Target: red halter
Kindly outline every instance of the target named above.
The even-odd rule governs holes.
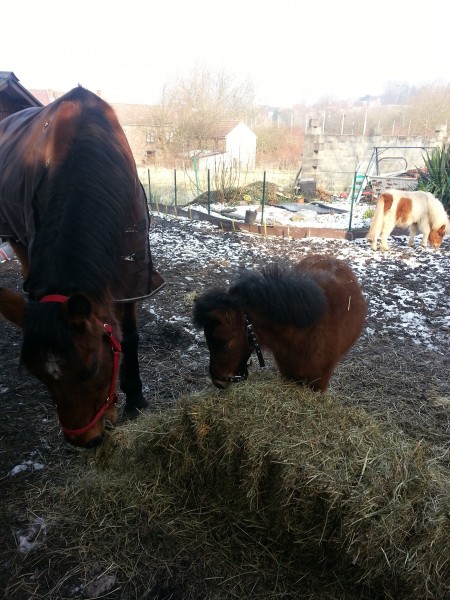
[[[97,319],[102,326],[111,346],[113,354],[113,372],[108,397],[103,405],[91,421],[84,427],[77,429],[69,429],[64,427],[58,414],[60,425],[63,432],[72,436],[78,436],[85,433],[97,423],[109,406],[118,402],[118,396],[115,390],[116,386],[116,382],[119,366],[119,361],[121,349],[121,345],[115,337],[113,333],[112,326]],[[63,303],[68,300],[68,296],[56,294],[46,295],[38,301],[44,303],[50,302]]]

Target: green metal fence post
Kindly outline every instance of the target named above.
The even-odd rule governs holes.
[[[265,199],[266,179],[266,171],[264,171],[263,176],[263,186],[261,204],[261,225],[263,225],[264,221],[264,211]]]
[[[211,208],[210,188],[210,170],[208,167],[207,174],[207,194],[208,210],[208,214],[210,214]]]
[[[151,205],[152,199],[151,189],[150,178],[150,169],[148,169],[148,200]]]
[[[176,168],[174,168],[174,206],[177,207],[177,179]]]
[[[352,226],[352,221],[354,202],[355,195],[356,181],[358,172],[356,168],[354,175],[352,190],[351,201],[351,202],[348,231],[351,232]]]

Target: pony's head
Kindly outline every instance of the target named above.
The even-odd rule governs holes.
[[[238,302],[227,293],[219,289],[210,289],[195,300],[193,316],[194,326],[203,329],[210,355],[209,371],[213,384],[220,389],[226,389],[230,383],[247,379],[248,373],[247,364],[251,355],[252,349],[247,334],[245,315]]]
[[[440,247],[443,241],[445,234],[450,233],[450,223],[448,222],[443,224],[437,228],[431,229],[429,234],[428,239],[430,246],[436,250]]]
[[[23,330],[21,359],[26,368],[48,388],[56,405],[59,421],[66,440],[73,445],[83,447],[94,447],[102,442],[106,421],[115,424],[117,417],[116,379],[119,367],[120,345],[115,336],[119,336],[118,326],[112,315],[106,315],[83,294],[74,294],[70,297],[60,296],[43,297],[40,302],[26,300],[19,294],[10,290],[0,289],[0,314]]]

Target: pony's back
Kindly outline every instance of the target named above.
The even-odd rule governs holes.
[[[357,278],[346,262],[329,255],[309,255],[297,264],[296,270],[307,275],[321,287],[328,301],[329,308],[323,317],[320,326],[322,335],[329,337],[332,345],[337,354],[341,355],[347,352],[358,338],[364,325],[367,309],[367,305]]]

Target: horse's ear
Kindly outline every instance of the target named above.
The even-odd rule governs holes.
[[[92,315],[92,306],[90,301],[84,294],[75,294],[70,297],[64,305],[63,304],[67,319],[71,325],[77,328],[85,326],[87,320]]]
[[[0,288],[0,313],[5,319],[23,329],[24,325],[27,302],[22,295],[14,291],[4,288]]]

